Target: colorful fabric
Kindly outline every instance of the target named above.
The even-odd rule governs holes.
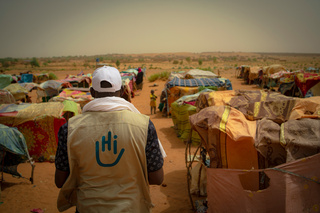
[[[44,115],[33,120],[25,122],[16,126],[19,130],[24,136],[26,140],[30,156],[37,161],[49,161],[51,157],[55,155],[57,147],[58,140],[57,136],[59,129],[66,121],[64,118],[57,118],[50,116]]]
[[[22,133],[16,128],[9,127],[2,124],[0,124],[0,173],[1,171],[20,177],[22,177],[20,173],[17,170],[18,163],[19,164],[25,162],[29,159],[29,155],[25,139]]]
[[[29,152],[32,157],[36,160],[40,160],[49,161],[50,157],[54,156],[56,151],[58,139],[56,137],[59,129],[66,121],[62,116],[64,110],[64,104],[59,102],[47,102],[49,103],[29,104],[23,104],[17,105],[13,104],[9,105],[1,105],[0,114],[7,113],[15,112],[14,114],[5,116],[0,116],[0,123],[4,124],[8,126],[17,127],[20,132],[24,135]]]
[[[254,147],[254,142],[256,134],[256,121],[248,121],[241,112],[229,106],[215,106],[203,109],[198,113],[194,114],[189,117],[192,129],[198,132],[207,151],[210,157],[210,168],[223,168],[246,169],[259,169],[257,150]]]
[[[270,75],[270,78],[274,79],[278,79],[283,77],[287,75],[287,74],[291,75],[289,74],[292,72],[283,70],[281,71],[280,71],[276,73]]]
[[[204,89],[204,90],[195,94],[190,95],[186,95],[180,98],[171,104],[172,111],[171,112],[171,117],[173,121],[175,130],[178,138],[185,142],[189,142],[191,141],[194,145],[198,145],[201,141],[200,137],[197,132],[191,129],[191,126],[189,120],[189,116],[190,116],[196,113],[196,107],[194,106],[197,99],[201,93],[206,92],[213,91],[208,89]]]
[[[27,94],[29,93],[29,91],[23,87],[18,83],[14,83],[12,84],[11,84],[4,88],[4,90],[6,90],[10,92],[14,97],[16,101],[23,99],[25,99]]]
[[[316,73],[298,73],[296,76],[295,80],[295,84],[299,87],[302,93],[303,97],[304,97],[309,90],[311,88],[315,85],[320,82],[320,74]]]

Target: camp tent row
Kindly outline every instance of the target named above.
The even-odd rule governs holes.
[[[201,139],[203,149],[207,151],[210,159],[209,164],[202,158],[203,167],[193,167],[207,172],[197,172],[206,175],[207,188],[200,190],[200,183],[198,190],[207,193],[208,207],[208,212],[245,212],[249,211],[256,212],[302,212],[306,209],[312,210],[315,205],[319,205],[320,189],[320,170],[316,162],[320,161],[320,97],[302,98],[288,97],[275,92],[237,90],[239,91],[209,91],[200,93],[196,101],[196,112],[189,117],[191,128],[198,133]],[[297,200],[293,198],[298,195]]]

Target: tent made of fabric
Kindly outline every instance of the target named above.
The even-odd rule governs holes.
[[[189,121],[189,116],[196,113],[196,108],[194,105],[200,93],[212,91],[213,90],[206,89],[192,95],[187,95],[180,98],[171,104],[172,111],[171,112],[171,116],[174,124],[174,128],[178,137],[183,141],[185,142],[189,142],[191,141],[194,145],[199,144],[201,143],[200,137],[197,132],[193,131],[192,130]]]
[[[31,164],[31,166],[34,167],[32,158],[30,157],[24,136],[17,128],[13,127],[9,127],[0,123],[0,171],[19,177],[23,177],[17,170],[17,166],[21,163],[23,163],[29,160]],[[32,169],[30,181],[33,182],[33,168]]]
[[[167,82],[166,87],[169,88],[177,86],[186,87],[197,87],[202,86],[207,87],[211,86],[222,87],[224,86],[224,83],[218,78],[210,78],[192,79],[183,79],[176,77],[174,77],[171,81]],[[228,80],[227,85],[231,85],[231,82],[229,81]]]
[[[250,67],[250,70],[248,76],[249,82],[247,83],[251,84],[254,80],[259,78],[259,71],[262,70],[262,67],[256,66],[252,67]]]
[[[12,92],[10,92],[6,90],[1,90],[0,88],[0,104],[14,104],[16,102],[15,99],[11,93]]]
[[[278,72],[283,71],[287,71],[287,69],[282,65],[279,64],[276,64],[272,65],[263,67],[263,74],[269,77],[271,75]]]
[[[92,78],[88,76],[84,75],[82,76],[68,76],[67,78],[59,80],[56,80],[56,81],[64,83],[70,83],[73,87],[77,87],[88,88],[91,86],[92,82]]]
[[[233,107],[237,109],[243,113],[247,119],[252,120],[258,120],[266,117],[272,120],[276,121],[280,123],[289,119],[291,111],[295,105],[296,99],[292,97],[288,97],[283,95],[276,92],[266,91],[237,90],[233,91],[219,91],[208,93],[201,93],[196,104],[198,112],[207,107],[211,106],[215,106],[228,105]]]
[[[40,87],[46,91],[47,96],[52,97],[58,95],[61,89],[64,88],[70,88],[73,86],[68,82],[64,82],[53,80],[49,80],[40,84]]]
[[[214,73],[210,71],[205,71],[197,69],[193,69],[189,71],[185,73],[185,74],[184,78],[188,79],[201,78],[216,78],[219,76]]]
[[[120,71],[123,73],[132,73],[136,76],[138,74],[138,70],[134,69],[128,69],[124,71]]]
[[[314,86],[320,82],[320,74],[318,73],[297,73],[295,79],[295,83],[300,90],[301,90],[303,97],[305,97],[306,93]]]
[[[194,114],[189,117],[192,129],[198,132],[210,157],[210,168],[222,168],[245,169],[259,169],[257,151],[254,147],[254,141],[256,133],[256,121],[250,121],[239,111],[229,106],[215,106],[213,107],[209,107],[202,110],[198,113]]]
[[[2,89],[6,87],[11,84],[11,83],[13,79],[11,75],[1,74],[0,75],[0,89]]]
[[[320,195],[320,180],[319,182],[320,172],[319,166],[320,158],[320,154],[318,154],[288,163],[280,165],[276,167],[262,170],[249,170],[227,169],[223,169],[207,168],[207,174],[208,212],[248,212],[250,209],[250,212],[318,212],[320,205],[319,199]],[[270,184],[267,189],[263,190],[246,186],[246,182],[251,182],[250,176],[262,174],[270,180]]]
[[[65,107],[64,103],[58,102],[49,102],[47,103],[19,104],[20,105],[12,104],[2,104],[0,107],[0,123],[12,127],[16,127],[25,137],[29,152],[33,159],[38,160],[50,160],[55,154],[57,147],[58,140],[57,135],[59,129],[67,120],[63,117],[63,113],[70,110]]]
[[[14,97],[16,101],[23,99],[26,99],[26,95],[30,92],[29,91],[18,83],[13,83],[4,88],[4,90],[6,90],[10,92]]]
[[[66,88],[62,90],[62,91],[59,95],[54,97],[49,100],[49,102],[62,102],[66,100],[72,101],[79,104],[82,110],[85,104],[89,103],[93,98],[90,92],[87,92],[76,90],[76,88],[70,89],[72,88]]]

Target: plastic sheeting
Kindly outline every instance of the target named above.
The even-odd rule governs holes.
[[[251,212],[258,213],[281,212],[293,213],[294,212],[319,212],[320,208],[320,171],[319,166],[320,158],[320,154],[319,154],[281,165],[276,167],[263,170],[248,170],[226,169],[220,169],[208,168],[207,173],[208,185],[207,183],[208,203],[208,212],[215,213],[227,213],[232,212],[243,213]],[[252,180],[250,176],[260,174],[258,173],[263,172],[270,178],[269,187],[263,190],[248,187],[247,183]]]

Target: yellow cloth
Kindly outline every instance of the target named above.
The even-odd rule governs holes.
[[[153,94],[150,94],[150,106],[152,107],[156,107],[157,106],[156,102],[157,96]]]

